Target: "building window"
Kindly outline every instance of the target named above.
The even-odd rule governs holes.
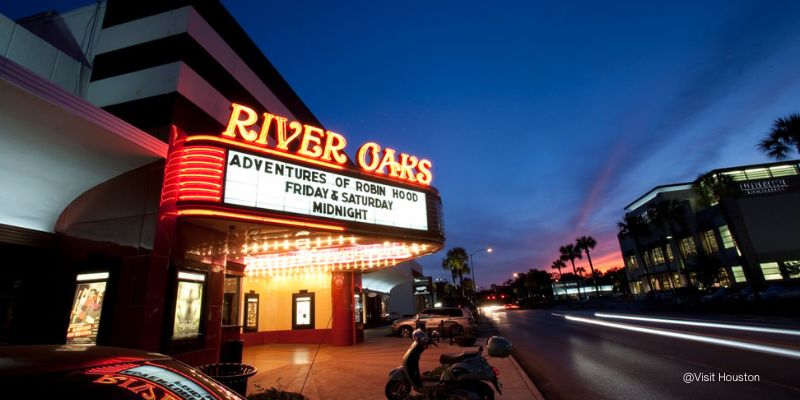
[[[779,166],[770,167],[770,172],[773,177],[777,177],[797,175],[797,167],[793,165],[783,165]]]
[[[770,174],[767,168],[756,168],[754,169],[748,169],[744,171],[746,175],[748,180],[765,179],[770,178]]]
[[[702,236],[703,240],[703,246],[705,251],[709,254],[719,251],[719,247],[716,239],[714,230],[704,231]]]
[[[652,252],[648,250],[645,250],[643,253],[643,260],[645,267],[652,267],[652,260],[651,258]]]
[[[664,264],[665,262],[664,256],[661,248],[652,248],[651,252],[655,266],[656,265]]]
[[[694,239],[692,236],[689,236],[680,240],[680,248],[682,252],[685,257],[695,256],[697,255],[697,251]]]
[[[732,265],[731,270],[733,274],[734,281],[737,283],[744,283],[747,281],[745,275],[741,266],[733,266]]]
[[[630,270],[633,270],[638,269],[637,260],[635,255],[631,255],[627,257],[627,265]]]
[[[224,283],[223,303],[222,312],[222,325],[239,325],[239,320],[240,287],[241,282],[241,278],[234,275],[226,275]]]
[[[800,278],[800,260],[789,260],[783,262],[784,266],[784,271],[787,277],[787,279],[791,279]]]
[[[726,172],[722,174],[728,176],[734,181],[742,181],[747,180],[747,176],[745,175],[744,171],[732,171],[730,172]]]
[[[780,269],[777,262],[771,262],[767,263],[761,263],[760,266],[765,280],[779,280],[783,279]]]
[[[723,245],[723,247],[727,249],[730,248],[735,248],[736,246],[731,233],[727,225],[719,226],[719,230]]]
[[[666,247],[666,252],[668,261],[672,262],[674,259],[672,248],[673,247],[669,244],[667,244]]]
[[[301,329],[314,329],[314,319],[315,321],[314,293],[310,293],[302,289],[299,293],[293,293],[292,313],[293,317],[292,327],[294,330]]]

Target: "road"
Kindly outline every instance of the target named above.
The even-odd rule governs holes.
[[[782,333],[746,332],[738,330],[656,323],[646,321],[597,318],[592,311],[500,310],[488,316],[497,330],[515,344],[517,358],[547,399],[710,399],[714,400],[743,399],[800,399],[800,336]],[[697,340],[713,341],[727,339],[726,346],[715,343],[704,343]],[[763,346],[756,350],[730,347],[729,346]],[[753,379],[758,378],[758,382],[732,382],[733,379]],[[587,319],[583,320],[568,320],[565,315]],[[769,354],[769,350],[790,354]],[[694,382],[684,383],[685,376]],[[719,382],[724,378],[730,381]]]

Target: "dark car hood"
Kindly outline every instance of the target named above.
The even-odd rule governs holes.
[[[70,371],[85,369],[99,366],[150,360],[169,360],[167,356],[160,354],[131,349],[88,345],[32,345],[30,346],[0,346],[0,375],[7,377]]]

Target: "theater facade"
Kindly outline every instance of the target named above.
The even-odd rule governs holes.
[[[362,341],[365,316],[363,277],[439,250],[444,242],[441,199],[433,182],[433,163],[423,157],[373,142],[356,143],[322,125],[218,1],[170,1],[144,5],[111,0],[67,12],[41,14],[15,21],[0,16],[0,43],[5,50],[0,65],[0,112],[4,118],[1,180],[8,191],[0,196],[6,206],[0,213],[0,248],[4,261],[0,291],[4,321],[0,341],[7,343],[72,343],[131,347],[167,353],[192,364],[216,362],[243,340],[246,345],[273,343],[328,343],[348,346]]]

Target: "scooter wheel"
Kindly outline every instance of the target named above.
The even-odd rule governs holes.
[[[403,400],[407,398],[410,394],[411,390],[411,386],[409,382],[405,381],[400,381],[392,380],[386,383],[385,390],[385,395],[388,400]]]

